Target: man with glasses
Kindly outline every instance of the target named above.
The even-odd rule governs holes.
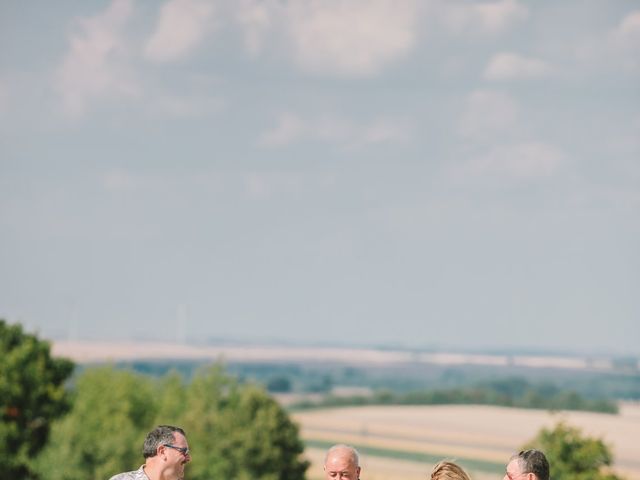
[[[549,464],[543,452],[533,449],[521,451],[511,457],[506,469],[506,473],[502,480],[549,480]]]
[[[327,452],[325,458],[324,468],[326,480],[359,480],[360,476],[359,455],[355,448],[342,444],[338,444],[331,447]]]
[[[191,459],[190,452],[183,428],[166,425],[162,425],[157,427],[148,434],[143,444],[143,455],[146,463],[137,470],[114,475],[110,480],[182,480],[184,476],[184,467]]]

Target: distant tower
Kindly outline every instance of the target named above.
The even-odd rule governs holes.
[[[67,326],[67,341],[74,341],[78,340],[78,321],[77,306],[76,302],[73,302],[70,309]]]
[[[183,344],[186,343],[186,336],[188,328],[188,310],[186,304],[179,304],[177,308],[176,317],[177,332],[176,339],[178,342]]]

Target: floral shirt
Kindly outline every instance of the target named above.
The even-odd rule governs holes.
[[[142,465],[138,470],[122,473],[116,475],[110,478],[110,480],[149,480],[143,469],[145,465]]]

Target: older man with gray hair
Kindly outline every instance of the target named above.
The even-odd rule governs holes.
[[[547,459],[543,452],[535,449],[524,450],[512,456],[506,468],[506,473],[502,480],[549,480],[549,464]]]
[[[146,462],[137,470],[114,475],[110,480],[184,480],[184,467],[191,459],[190,451],[185,432],[182,428],[168,425],[160,425],[147,434],[143,446],[143,455]]]
[[[355,448],[344,444],[338,444],[331,447],[326,453],[324,465],[325,476],[327,480],[359,480],[360,473],[361,469],[359,465],[359,454]]]

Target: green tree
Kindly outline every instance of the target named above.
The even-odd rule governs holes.
[[[186,395],[186,388],[182,377],[176,370],[172,370],[163,377],[156,381],[156,389],[155,396],[158,400],[158,407],[155,420],[154,425],[166,424],[171,425],[180,425],[185,411]]]
[[[50,344],[34,335],[24,333],[20,325],[10,325],[0,318],[0,470],[5,478],[35,478],[35,474],[31,467],[31,460],[45,445],[49,436],[51,422],[65,412],[69,408],[68,395],[64,386],[65,380],[72,374],[74,366],[72,362],[66,359],[50,357]]]
[[[292,388],[291,381],[287,376],[282,375],[278,375],[270,378],[267,382],[266,387],[269,392],[278,393],[282,393],[291,392]]]
[[[107,367],[94,367],[84,371],[77,379],[72,408],[68,415],[54,425],[50,443],[37,460],[37,468],[43,477],[52,480],[103,480],[119,472],[136,469],[143,462],[142,445],[145,435],[151,428],[157,409],[152,380],[145,376]]]
[[[537,448],[544,452],[550,464],[550,476],[552,480],[619,480],[621,479],[607,468],[613,464],[613,457],[609,448],[601,439],[584,436],[579,428],[570,426],[563,422],[559,422],[552,430],[544,428],[539,432],[534,440],[524,448]]]
[[[221,367],[217,366],[200,371],[189,386],[183,424],[187,431],[193,451],[193,460],[189,470],[189,477],[195,480],[203,480],[211,478],[234,478],[238,480],[303,480],[309,463],[301,457],[304,447],[298,435],[298,429],[281,406],[259,387],[247,384],[241,385],[223,373]]]
[[[188,467],[188,477],[193,480],[204,480],[212,478],[234,478],[238,480],[303,480],[308,464],[301,456],[303,449],[296,426],[281,407],[263,389],[253,385],[240,384],[226,374],[219,365],[198,372],[188,385],[173,371],[159,379],[107,367],[88,369],[78,376],[70,414],[54,424],[50,443],[37,460],[37,471],[49,480],[103,480],[116,473],[135,469],[143,462],[142,443],[147,433],[157,424],[174,424],[185,428],[192,453],[192,462]]]

